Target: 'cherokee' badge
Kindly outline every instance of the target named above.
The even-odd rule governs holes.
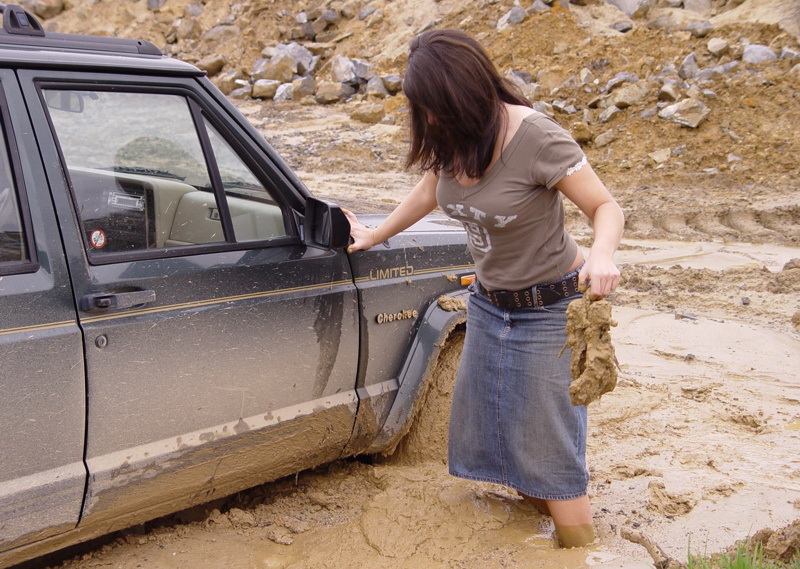
[[[416,319],[419,315],[418,310],[403,310],[396,313],[381,313],[376,316],[376,320],[378,324],[381,324],[401,320],[412,319]]]

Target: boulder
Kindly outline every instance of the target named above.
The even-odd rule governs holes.
[[[614,5],[631,18],[645,18],[650,11],[655,5],[655,0],[607,0],[608,3]]]
[[[657,165],[664,163],[670,158],[671,154],[671,149],[668,147],[662,148],[648,154],[648,158],[649,158]]]
[[[228,95],[236,88],[240,86],[237,82],[243,80],[243,73],[238,70],[232,70],[216,76],[213,81],[224,95]]]
[[[390,96],[390,94],[386,88],[383,81],[380,77],[376,75],[369,79],[366,85],[366,94],[373,97],[384,98]]]
[[[281,84],[279,81],[267,79],[259,79],[253,84],[252,95],[253,98],[261,98],[270,99],[274,97],[278,88]]]
[[[611,80],[609,80],[602,90],[604,92],[610,92],[615,88],[626,82],[630,82],[634,83],[639,81],[638,75],[630,73],[626,71],[617,73]]]
[[[658,100],[663,101],[677,101],[680,96],[678,88],[674,83],[666,83],[660,88],[658,96]]]
[[[526,11],[520,6],[513,6],[507,13],[500,18],[497,24],[497,31],[502,32],[511,28],[511,27],[520,23],[526,18]]]
[[[332,9],[326,9],[321,12],[320,18],[333,25],[338,24],[341,20],[341,14],[338,10]]]
[[[618,20],[613,22],[610,27],[615,30],[621,33],[625,33],[633,29],[633,23],[629,20]]]
[[[727,63],[707,68],[700,70],[695,79],[701,80],[701,81],[710,79],[718,75],[726,75],[733,69],[738,66],[739,62],[737,61],[732,61]]]
[[[385,117],[386,113],[383,105],[379,103],[364,103],[357,105],[350,115],[351,119],[370,124],[375,124]]]
[[[294,64],[293,72],[300,74],[304,74],[312,70],[315,63],[315,57],[313,53],[301,45],[295,42],[277,45],[274,49],[273,59],[281,55],[285,55],[291,58]]]
[[[43,19],[49,19],[61,13],[65,8],[63,0],[20,0],[19,4],[29,11],[33,13],[37,16]]]
[[[532,77],[530,73],[523,71],[513,69],[506,72],[506,77],[510,80],[515,84],[521,87],[522,86],[531,83]]]
[[[603,147],[608,145],[612,143],[617,137],[613,130],[610,129],[597,136],[594,140],[594,145],[597,147]]]
[[[621,109],[629,107],[637,103],[646,97],[647,93],[647,88],[637,84],[632,84],[617,89],[608,99],[609,104]]]
[[[372,64],[363,59],[353,58],[351,61],[353,65],[353,69],[356,79],[360,83],[364,83],[375,75],[372,69]]]
[[[348,58],[342,55],[337,55],[332,59],[330,60],[331,66],[331,75],[334,82],[343,83],[353,83],[358,81],[353,62]]]
[[[527,10],[531,13],[537,13],[545,11],[550,9],[550,6],[541,0],[534,0],[533,5]]]
[[[263,59],[257,60],[251,73],[251,77],[255,80],[262,79],[269,79],[276,80],[282,83],[287,83],[291,81],[294,75],[295,69],[295,63],[291,56],[287,54],[277,54],[269,60]]]
[[[702,123],[711,111],[707,106],[700,101],[692,98],[688,98],[676,103],[668,106],[661,110],[658,114],[660,118],[674,122],[681,125],[696,128]]]
[[[316,82],[314,78],[310,76],[305,76],[292,81],[292,92],[294,98],[300,98],[308,96],[312,96],[315,94]]]
[[[163,7],[166,2],[166,0],[147,0],[147,6],[148,10],[154,11],[158,11]]]
[[[694,52],[691,52],[683,61],[679,67],[678,74],[682,79],[687,80],[696,77],[700,70],[697,62],[697,58]]]
[[[603,111],[598,119],[598,123],[603,123],[607,122],[615,115],[621,110],[617,106],[611,105]]]
[[[341,101],[355,93],[355,90],[350,85],[338,82],[323,81],[318,84],[315,93],[315,97],[316,101],[322,104],[329,104]]]
[[[581,122],[574,125],[572,129],[571,133],[576,142],[583,144],[592,141],[592,133],[589,126],[586,122]]]
[[[231,91],[228,96],[232,98],[243,98],[251,96],[252,92],[252,86],[249,84],[240,85],[242,84],[237,83],[238,87]]]
[[[750,44],[744,50],[742,57],[742,62],[757,64],[772,60],[777,59],[777,55],[768,47],[764,45]]]
[[[390,75],[382,77],[382,79],[385,87],[390,94],[394,94],[400,92],[402,89],[402,85],[403,79],[398,75]]]
[[[176,38],[182,40],[190,40],[197,39],[202,32],[202,27],[198,19],[193,17],[185,17],[181,18],[176,30]]]
[[[713,30],[713,25],[707,20],[688,23],[684,28],[685,31],[689,31],[694,37],[700,38],[704,37]]]
[[[719,57],[725,54],[729,49],[729,45],[727,41],[723,39],[719,38],[711,38],[707,44],[707,48],[709,52],[716,57]]]
[[[293,83],[282,83],[277,89],[273,99],[276,102],[285,101],[289,101],[293,100]]]
[[[205,57],[198,61],[196,65],[198,68],[206,72],[209,76],[213,76],[219,73],[227,62],[227,58],[221,54],[213,54]]]
[[[364,20],[366,19],[377,10],[376,6],[370,4],[365,7],[358,12],[358,20]]]

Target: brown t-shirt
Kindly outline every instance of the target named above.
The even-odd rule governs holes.
[[[522,123],[502,153],[500,158],[477,183],[469,187],[462,186],[449,174],[442,172],[437,189],[437,201],[447,216],[462,222],[468,234],[468,247],[475,261],[477,276],[482,285],[490,290],[518,290],[537,284],[556,281],[569,271],[577,253],[577,244],[565,230],[562,196],[554,186],[566,175],[573,173],[586,164],[586,158],[580,147],[565,129],[544,114],[533,111]]]

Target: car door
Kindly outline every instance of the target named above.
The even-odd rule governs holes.
[[[77,323],[72,291],[47,185],[21,94],[13,71],[0,68],[0,394],[0,552],[76,527],[79,517],[87,477],[83,461],[85,414],[85,382],[81,334]]]
[[[358,345],[356,292],[345,253],[306,246],[300,238],[301,197],[287,191],[278,165],[263,153],[249,131],[232,120],[196,79],[34,71],[19,73],[45,160],[71,271],[86,354],[88,397],[86,461],[89,473],[83,523],[102,521],[108,531],[339,457],[351,431],[358,400],[354,391]]]

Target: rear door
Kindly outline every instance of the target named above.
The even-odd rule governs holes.
[[[20,91],[13,71],[0,68],[0,551],[73,528],[78,522],[86,479],[83,457],[85,414],[85,391],[83,349],[69,278],[47,185]]]
[[[345,253],[305,247],[297,228],[302,201],[281,189],[278,168],[263,155],[248,132],[225,119],[224,113],[195,80],[29,71],[19,74],[45,158],[69,260],[87,356],[88,420],[86,459],[90,475],[84,512],[87,521],[105,521],[108,531],[155,515],[203,501],[338,457],[352,430],[357,401],[354,389],[358,347],[356,294]]]

